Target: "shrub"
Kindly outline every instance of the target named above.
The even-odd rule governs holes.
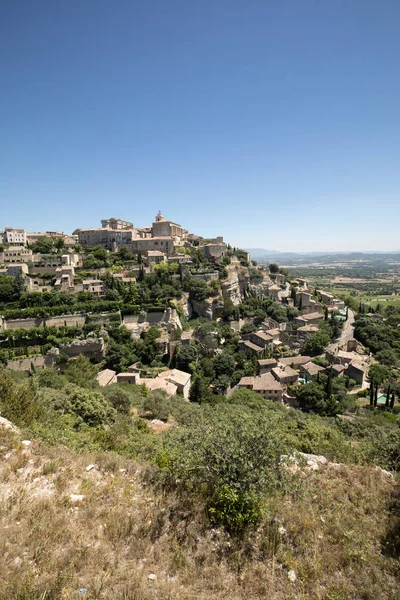
[[[10,374],[3,369],[0,369],[0,414],[17,425],[22,426],[30,424],[40,413],[41,407],[34,390],[28,383],[24,383],[17,385]]]
[[[157,459],[165,484],[204,497],[210,520],[217,525],[223,525],[231,532],[240,533],[248,528],[256,525],[263,515],[266,494],[275,492],[281,484],[283,475],[280,466],[280,456],[284,452],[283,443],[273,415],[264,413],[254,413],[241,406],[219,404],[214,408],[204,409],[201,421],[196,421],[192,426],[173,430],[166,435],[163,448]]]
[[[100,392],[94,392],[84,389],[75,386],[72,390],[67,389],[65,395],[56,404],[55,408],[59,409],[76,416],[78,420],[78,424],[84,423],[93,427],[98,427],[104,424],[111,424],[115,419],[117,414],[115,410]]]

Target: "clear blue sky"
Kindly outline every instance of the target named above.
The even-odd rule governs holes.
[[[149,225],[158,209],[192,231],[208,236],[221,234],[235,245],[282,250],[400,250],[400,0],[79,0],[4,0],[0,7],[0,226],[22,226],[31,231],[99,226],[101,217],[119,216],[139,226]]]

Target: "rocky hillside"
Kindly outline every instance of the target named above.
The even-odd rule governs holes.
[[[112,453],[76,454],[64,447],[51,447],[29,438],[4,420],[0,426],[0,495],[1,501],[0,598],[10,600],[111,599],[116,600],[183,599],[214,600],[302,599],[351,600],[399,599],[398,563],[396,559],[399,526],[395,511],[399,509],[398,487],[393,476],[378,468],[335,464],[315,457],[288,468],[298,470],[289,492],[269,503],[269,513],[256,530],[241,537],[230,536],[221,529],[209,527],[201,499],[187,501],[175,491],[162,491],[155,479],[154,467],[140,465]]]

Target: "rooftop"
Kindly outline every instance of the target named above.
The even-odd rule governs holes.
[[[247,340],[246,341],[242,341],[242,345],[251,350],[257,352],[263,352],[264,350],[263,348]]]
[[[150,391],[161,390],[165,391],[168,395],[175,395],[177,392],[177,386],[174,384],[162,378],[158,377],[153,379],[149,378],[142,379],[138,379],[138,384],[144,384]]]
[[[311,312],[313,313],[309,313],[303,314],[302,313],[301,318],[307,321],[317,319],[324,319],[324,315],[322,313],[316,312]]]
[[[254,382],[253,389],[255,391],[266,391],[277,390],[282,391],[282,386],[274,377],[270,372],[265,374],[254,378]]]
[[[157,376],[164,379],[168,379],[172,382],[178,385],[185,386],[190,379],[192,375],[183,371],[176,369],[164,371]]]
[[[305,364],[311,361],[311,356],[306,356],[299,355],[295,356],[289,357],[279,359],[279,364],[284,366],[289,365],[289,366],[294,365],[298,366],[304,364]]]
[[[265,341],[270,341],[272,340],[272,336],[262,330],[260,330],[252,334],[260,338]]]
[[[289,366],[285,366],[284,368],[280,367],[273,368],[272,371],[273,374],[278,380],[287,378],[288,377],[298,377],[298,372],[293,369]]]
[[[306,370],[309,375],[313,376],[323,371],[325,371],[325,368],[310,361],[310,362],[303,365],[303,369]]]
[[[245,376],[244,378],[243,376],[239,382],[239,386],[253,386],[255,378],[256,377],[249,376]]]
[[[107,386],[110,382],[116,375],[116,372],[110,369],[104,369],[98,373],[96,378],[100,386],[103,387]]]

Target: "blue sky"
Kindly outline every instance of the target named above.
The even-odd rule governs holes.
[[[101,217],[119,216],[141,227],[150,223],[160,208],[165,216],[204,236],[222,235],[236,245],[291,251],[320,250],[399,250],[400,200],[400,2],[396,0],[189,0],[59,0],[6,0],[0,4],[0,226],[25,226],[29,231],[99,226]]]

